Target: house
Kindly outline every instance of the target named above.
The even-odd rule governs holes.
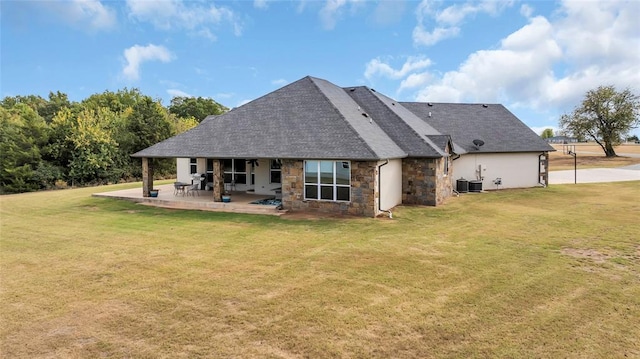
[[[402,105],[430,124],[438,131],[450,135],[455,143],[462,147],[461,156],[455,160],[455,177],[464,179],[482,181],[484,189],[511,188],[527,188],[548,184],[547,175],[548,162],[547,153],[555,150],[503,106],[499,104],[466,104],[401,102]]]
[[[554,136],[546,139],[547,143],[562,144],[575,143],[579,142],[577,138],[573,137],[565,136]]]
[[[527,187],[546,182],[546,153],[554,150],[501,105],[472,105],[401,103],[364,86],[342,88],[320,78],[306,77],[219,116],[209,116],[197,127],[131,155],[143,159],[143,195],[148,196],[153,184],[153,172],[149,158],[177,158],[178,180],[189,181],[192,173],[204,174],[213,194],[213,201],[220,201],[224,190],[246,191],[261,194],[281,195],[283,208],[293,211],[306,210],[368,216],[376,216],[400,204],[439,205],[453,194],[459,163],[462,175],[471,177],[480,169],[478,177],[489,178],[498,172],[506,185]],[[528,180],[514,180],[523,176],[525,172]],[[487,164],[478,168],[478,161]]]

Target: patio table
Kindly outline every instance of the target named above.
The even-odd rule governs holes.
[[[190,184],[179,182],[175,182],[174,185],[174,195],[179,195],[179,194],[184,196],[186,194],[185,189]]]

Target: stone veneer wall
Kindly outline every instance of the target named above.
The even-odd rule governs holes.
[[[313,211],[318,212],[354,215],[373,217],[377,214],[377,203],[378,191],[376,190],[377,172],[377,163],[374,161],[351,161],[351,202],[338,202],[311,200],[304,200],[304,160],[283,160],[281,168],[282,174],[282,198],[283,208],[292,211]]]
[[[449,172],[447,176],[444,175],[444,158],[435,159],[429,158],[406,158],[402,160],[402,200],[403,204],[411,204],[435,206],[440,204],[452,194],[452,186],[453,170],[452,161],[450,161]]]
[[[215,159],[213,162],[213,189],[212,187],[213,193],[213,202],[222,202],[222,195],[224,192],[224,183],[222,165],[221,160]]]

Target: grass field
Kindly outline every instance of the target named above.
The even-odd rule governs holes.
[[[405,207],[395,210],[393,219],[310,219],[159,209],[116,200],[89,197],[95,188],[0,196],[1,218],[0,356],[7,358],[86,358],[90,357],[173,358],[347,358],[488,358],[583,358],[640,357],[640,182],[621,183],[553,186],[545,189],[507,190],[454,197],[441,207]],[[114,190],[140,184],[111,186]]]
[[[627,166],[636,164],[640,164],[640,145],[634,144],[624,144],[614,147],[618,157],[612,158],[606,158],[600,146],[594,143],[575,143],[576,154],[578,152],[577,161],[578,168],[610,168]],[[550,171],[574,169],[574,159],[572,156],[563,154],[563,144],[553,144],[552,146],[558,151],[550,153]],[[632,157],[628,154],[639,156]]]

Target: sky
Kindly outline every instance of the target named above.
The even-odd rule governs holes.
[[[17,1],[3,0],[0,5],[0,96],[39,95],[46,98],[51,90],[65,92],[72,101],[80,101],[92,94],[134,87],[168,105],[173,96],[199,96],[211,98],[230,108],[237,107],[306,76],[322,78],[340,86],[367,86],[399,101],[470,103],[501,103],[537,133],[546,128],[557,130],[559,117],[579,106],[586,92],[604,85],[640,92],[640,1],[430,1],[373,1],[355,0],[297,1],[243,0],[227,1],[135,0],[118,1],[76,0]],[[640,128],[631,132],[640,136]]]

